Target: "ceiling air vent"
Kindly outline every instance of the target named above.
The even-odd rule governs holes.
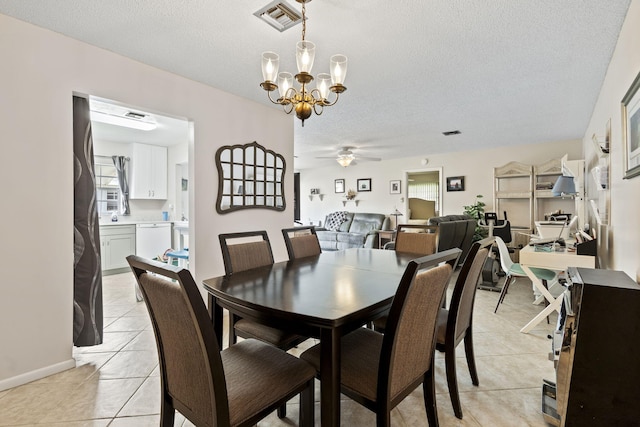
[[[138,113],[130,111],[125,114],[125,117],[127,117],[135,119],[143,119],[147,116],[144,114]]]
[[[282,32],[294,26],[302,21],[302,16],[297,10],[283,0],[275,0],[254,13],[254,15],[258,17],[279,31]],[[308,3],[311,0],[307,0]]]

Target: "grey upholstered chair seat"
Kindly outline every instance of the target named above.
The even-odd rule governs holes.
[[[379,357],[382,346],[383,335],[367,328],[361,328],[342,337],[342,344],[343,352],[349,352],[349,357],[341,357],[341,377],[342,387],[356,392],[373,401],[376,400]],[[319,370],[320,364],[320,346],[318,345],[304,352],[304,359]]]
[[[302,338],[298,335],[279,329],[270,327],[266,325],[250,320],[245,319],[241,319],[235,322],[235,330],[237,335],[243,338],[252,338],[260,340],[282,349],[289,349],[299,344]]]
[[[309,378],[315,375],[315,370],[307,363],[293,356],[283,357],[284,353],[276,347],[253,339],[248,339],[240,342],[222,351],[221,356],[225,375],[228,398],[231,425],[240,425],[252,418],[266,407],[274,406],[284,395],[288,395],[293,393],[309,381]]]

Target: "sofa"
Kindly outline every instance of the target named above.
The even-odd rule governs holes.
[[[390,230],[390,218],[383,214],[369,213],[338,212],[327,215],[325,219],[324,224],[324,228],[317,228],[316,232],[322,251],[340,250],[350,248],[378,248],[378,232],[382,230]],[[341,218],[339,226],[332,220],[336,216]]]
[[[475,230],[477,224],[475,219],[467,215],[447,215],[445,216],[433,217],[428,220],[428,224],[437,226],[438,239],[437,248],[438,252],[453,248],[460,248],[462,252],[457,265],[462,264],[471,247]]]

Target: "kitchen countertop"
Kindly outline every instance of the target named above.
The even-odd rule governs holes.
[[[141,220],[125,219],[119,218],[119,221],[114,222],[109,218],[99,219],[99,226],[109,226],[126,225],[149,224],[171,224],[175,222],[180,222],[178,221],[170,221],[156,220],[158,221],[150,220]]]

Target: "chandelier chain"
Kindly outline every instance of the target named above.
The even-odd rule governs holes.
[[[306,1],[303,1],[302,4],[302,38],[303,42],[305,40],[306,32]]]

